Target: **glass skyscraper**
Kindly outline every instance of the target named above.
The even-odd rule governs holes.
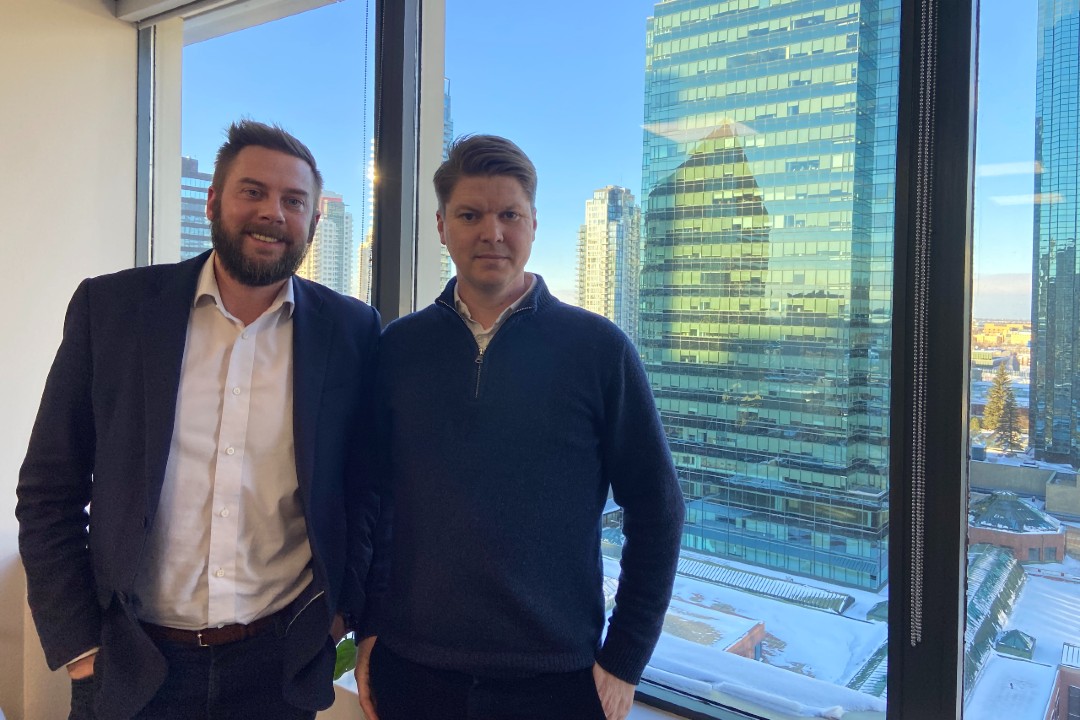
[[[836,0],[671,0],[657,4],[647,29],[645,119],[642,196],[644,241],[639,342],[688,501],[684,549],[864,588],[880,589],[888,580],[888,465],[890,341],[899,23],[899,0],[844,2]]]
[[[1039,0],[1036,79],[1036,125],[1032,313],[1033,344],[1030,395],[1030,440],[1037,458],[1080,465],[1080,426],[1077,415],[1080,410],[1080,348],[1077,344],[1080,331],[1080,303],[1076,246],[1080,227],[1080,205],[1076,196],[1080,181],[1080,0]]]

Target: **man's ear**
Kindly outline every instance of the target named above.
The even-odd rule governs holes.
[[[205,213],[207,218],[212,221],[215,220],[213,212],[214,202],[216,194],[215,189],[212,185],[208,189]]]
[[[437,228],[439,235],[440,243],[445,246],[446,244],[444,236],[444,219],[442,211],[436,211]]]
[[[308,246],[312,243],[314,239],[314,235],[318,224],[321,218],[321,213],[317,210],[313,215],[309,230],[309,238],[307,242]]]

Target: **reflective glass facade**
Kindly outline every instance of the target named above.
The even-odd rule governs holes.
[[[889,386],[899,2],[815,0],[674,0],[657,4],[648,25],[642,199],[645,253],[642,271],[639,342],[688,501],[684,548],[853,586],[876,589],[887,583]]]
[[[1032,321],[1033,337],[1030,415],[1031,440],[1037,458],[1080,465],[1080,440],[1077,415],[1080,410],[1080,349],[1077,344],[1080,327],[1080,302],[1076,246],[1080,219],[1077,191],[1080,177],[1080,0],[1039,0],[1036,79],[1036,123]]]
[[[206,207],[208,191],[212,181],[212,174],[199,171],[199,162],[195,158],[181,157],[181,225],[180,254],[181,260],[191,259],[212,247],[209,221],[206,216]]]

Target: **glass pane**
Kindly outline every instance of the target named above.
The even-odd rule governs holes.
[[[1075,473],[1080,453],[1078,429],[1080,350],[1076,344],[1080,320],[1076,286],[1080,123],[1080,4],[1074,0],[1042,0],[1032,4],[985,3],[981,4],[975,199],[974,295],[971,346],[971,378],[967,619],[964,676],[964,717],[968,720],[1080,718],[1080,529],[1080,496]]]
[[[537,237],[529,269],[542,275],[556,296],[608,316],[637,342],[661,413],[687,502],[682,556],[672,602],[646,680],[708,703],[733,706],[767,719],[814,713],[847,718],[884,717],[887,643],[889,393],[899,1],[742,0],[504,3],[497,0],[446,0],[446,73],[453,91],[454,133],[501,133],[521,145],[539,168]],[[618,580],[619,516],[614,511],[604,524],[605,567],[611,584]]]
[[[373,140],[374,4],[371,0],[347,0],[186,46],[183,55],[181,223],[180,259],[188,259],[211,247],[210,226],[205,213],[207,189],[211,181],[215,155],[229,124],[244,117],[281,126],[310,147],[325,181],[319,208],[322,216],[312,245],[297,274],[369,302],[371,290],[371,231],[372,223],[371,164]]]

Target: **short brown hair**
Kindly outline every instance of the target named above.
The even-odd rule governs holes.
[[[448,157],[435,172],[433,180],[440,211],[444,209],[460,178],[471,176],[509,176],[517,179],[534,209],[537,183],[536,168],[526,154],[513,142],[505,138],[492,135],[465,135],[454,140],[448,149]]]
[[[233,161],[245,147],[256,146],[282,152],[302,160],[311,168],[315,184],[315,206],[322,191],[323,179],[318,169],[313,155],[306,145],[278,125],[269,125],[249,119],[245,119],[231,124],[227,131],[227,141],[219,148],[216,158],[212,184],[220,193],[224,186],[224,181]]]

